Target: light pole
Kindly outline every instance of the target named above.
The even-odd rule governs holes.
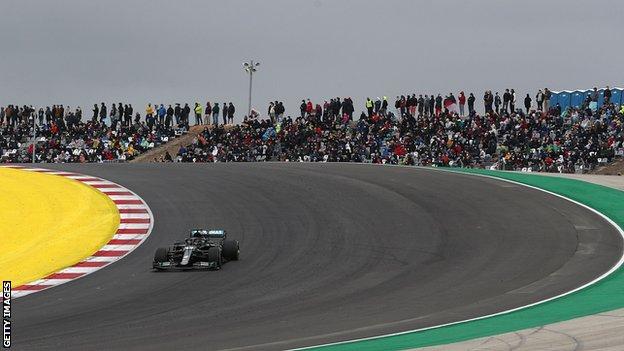
[[[247,117],[250,118],[251,114],[252,89],[252,83],[253,73],[257,71],[257,67],[261,64],[259,62],[255,62],[251,59],[250,62],[245,62],[243,65],[246,72],[249,73],[249,89],[248,108],[248,112]]]
[[[33,120],[33,141],[32,148],[33,146],[32,153],[32,162],[33,164],[36,163],[36,120],[36,116],[35,116],[32,111],[31,113]]]

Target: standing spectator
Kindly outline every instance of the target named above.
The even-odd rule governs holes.
[[[191,110],[189,105],[188,104],[186,102],[182,110],[182,122],[188,131],[190,120],[189,122]]]
[[[609,104],[611,99],[612,93],[609,87],[610,86],[606,86],[606,87],[603,94],[604,98],[604,104]]]
[[[433,94],[430,95],[429,104],[429,115],[431,116],[435,115],[434,114],[435,98]]]
[[[395,102],[394,106],[396,110],[396,112],[400,115],[398,116],[402,116],[401,109],[401,100],[399,96],[397,96]]]
[[[416,115],[417,103],[417,99],[414,93],[412,96],[407,95],[407,101],[406,105],[408,106],[408,111],[411,116],[415,116]]]
[[[590,94],[590,98],[591,102],[596,102],[597,104],[599,97],[599,93],[597,89],[597,87],[594,87],[592,92]]]
[[[275,118],[276,114],[275,109],[275,104],[272,102],[271,101],[267,110],[267,114],[274,125],[275,122]]]
[[[438,117],[442,111],[442,104],[443,100],[440,94],[439,93],[435,99],[435,116]]]
[[[198,125],[203,124],[202,116],[203,114],[203,109],[201,105],[197,102],[196,101],[194,109],[195,117],[195,125]]]
[[[474,108],[474,104],[476,99],[472,92],[469,96],[468,99],[468,110],[469,116],[471,116],[473,115],[475,111]]]
[[[458,98],[459,100],[459,104],[460,116],[464,117],[464,110],[466,102],[466,98],[464,92],[465,91],[461,91]]]
[[[548,88],[545,88],[544,91],[544,111],[547,112],[549,111],[550,107],[551,92],[550,91]]]
[[[515,89],[511,89],[510,98],[510,107],[511,113],[513,113],[515,112],[516,98],[516,94],[514,90]]]
[[[119,124],[122,124],[123,122],[124,112],[124,108],[122,103],[120,101],[118,104],[118,111],[117,115],[118,117],[117,119]]]
[[[93,113],[92,117],[92,121],[97,121],[99,114],[99,108],[97,104],[94,104],[93,107],[92,111]]]
[[[132,118],[134,111],[132,105],[133,104],[128,104],[128,108],[125,110],[126,120],[126,126],[129,127],[132,125]]]
[[[544,94],[540,88],[538,92],[536,95],[537,110],[539,111],[543,111],[544,98]]]
[[[38,121],[39,125],[43,125],[44,117],[44,112],[43,108],[39,108],[38,113]],[[1,120],[0,118],[0,122],[1,124]]]
[[[282,121],[284,113],[285,113],[285,107],[283,106],[283,102],[279,101],[276,105],[276,110],[277,122],[279,123]]]
[[[146,120],[149,117],[153,117],[155,110],[151,103],[150,102],[146,108]]]
[[[374,105],[372,100],[368,97],[366,99],[365,106],[367,110],[369,119],[372,118]]]
[[[233,123],[235,112],[235,108],[232,102],[230,102],[228,108],[228,121],[230,124],[234,124]]]
[[[500,110],[501,100],[500,96],[498,92],[496,92],[495,95],[494,99],[495,111],[497,115],[500,114]]]
[[[302,100],[302,102],[300,106],[300,116],[304,118],[306,113],[307,107],[305,100]]]
[[[115,130],[117,126],[118,120],[118,111],[116,105],[113,103],[111,107],[110,117],[111,125],[111,129]]]
[[[224,101],[223,106],[223,125],[226,125],[227,123],[227,116],[229,112],[228,109],[227,105]]]
[[[374,112],[375,114],[379,114],[381,107],[381,100],[378,96],[376,100],[374,103]]]
[[[166,128],[168,128],[170,127],[173,120],[174,110],[171,105],[172,104],[169,104],[167,110],[165,120],[165,124]]]
[[[100,121],[101,123],[105,123],[106,115],[107,117],[107,108],[103,101],[101,104],[99,114],[100,112]]]
[[[181,123],[182,115],[182,108],[180,107],[180,103],[176,103],[175,106],[176,104],[174,111],[175,123],[178,128]]]
[[[381,115],[386,116],[387,111],[388,107],[388,101],[386,96],[384,96],[382,102],[380,111]]]
[[[511,94],[509,91],[509,89],[506,89],[504,94],[503,95],[503,109],[504,113],[508,113],[508,110],[511,99]]]
[[[310,99],[308,97],[306,105],[306,116],[309,117],[311,116],[314,110],[313,105]]]
[[[418,112],[419,116],[423,116],[425,101],[425,100],[422,95],[423,94],[420,94],[418,100]]]
[[[219,124],[219,116],[220,108],[218,103],[219,102],[215,103],[212,109],[212,115],[213,113],[212,119],[213,117],[213,123],[214,127],[217,127]]]
[[[531,98],[529,94],[527,94],[524,100],[524,104],[526,111],[527,115],[529,113],[531,106],[532,99]]]
[[[49,125],[52,121],[52,112],[50,106],[47,106],[46,109],[45,114],[46,124]],[[97,120],[97,115],[96,113],[96,117],[94,121],[92,122],[96,122]],[[97,104],[94,105],[97,107]]]
[[[166,109],[163,104],[160,104],[160,105],[157,112],[158,118],[158,123],[160,124],[164,124],[167,110]]]
[[[204,112],[205,120],[204,122],[208,125],[212,124],[211,123],[212,107],[209,101],[208,103],[207,101],[206,106]]]
[[[493,113],[492,106],[494,98],[491,92],[489,90],[485,92],[484,97],[484,102],[485,112],[488,113]]]

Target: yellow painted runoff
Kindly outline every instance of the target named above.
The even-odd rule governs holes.
[[[97,190],[78,181],[55,175],[8,168],[0,168],[0,280],[11,280],[14,287],[35,281],[61,269],[68,267],[90,256],[108,242],[115,233],[120,221],[117,208],[110,198]]]

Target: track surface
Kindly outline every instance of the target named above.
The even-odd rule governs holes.
[[[54,168],[96,175],[124,185],[144,198],[155,214],[155,227],[149,240],[123,260],[85,278],[14,301],[14,348],[20,350],[88,350],[284,349],[418,328],[479,316],[531,303],[569,290],[599,276],[618,260],[622,247],[621,238],[611,226],[594,213],[552,195],[495,180],[426,170],[345,164],[221,164],[49,165]],[[191,227],[222,227],[241,242],[242,260],[226,264],[220,272],[153,273],[150,268],[154,250],[182,238]]]

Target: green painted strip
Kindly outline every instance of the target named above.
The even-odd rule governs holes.
[[[515,331],[539,326],[612,310],[624,307],[624,268],[620,268],[600,282],[577,292],[542,304],[506,314],[469,322],[424,331],[340,344],[315,347],[305,350],[340,351],[390,351],[446,344]],[[610,188],[577,180],[528,174],[474,169],[447,169],[451,171],[485,175],[510,180],[544,189],[569,198],[586,205],[602,213],[624,228],[624,192]]]

